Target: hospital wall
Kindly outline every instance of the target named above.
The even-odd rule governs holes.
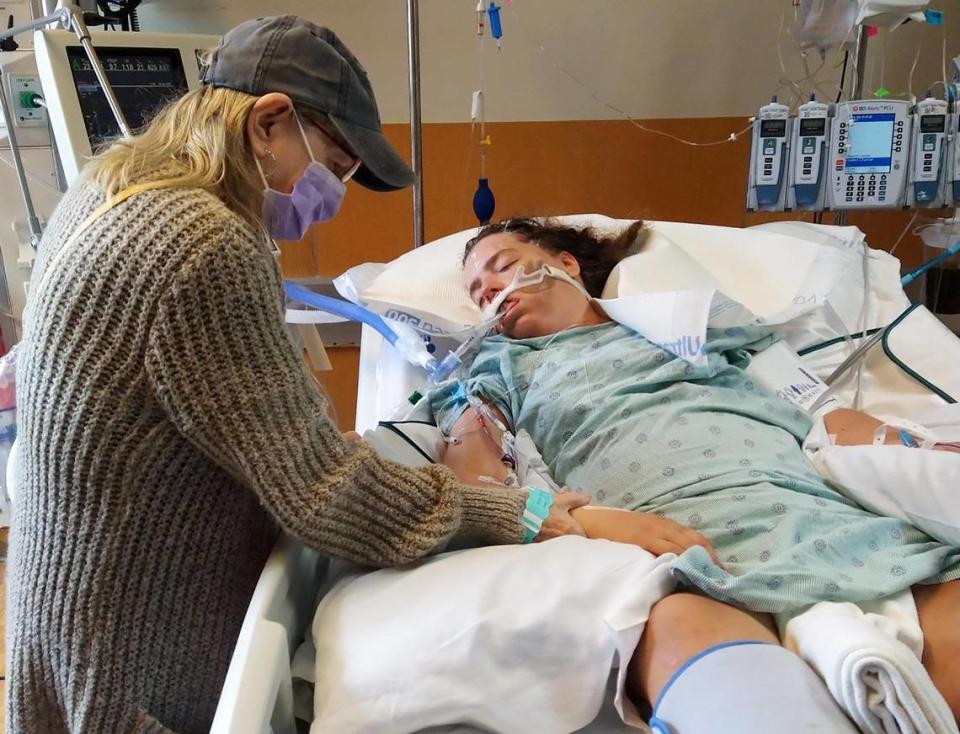
[[[490,145],[486,168],[497,199],[496,216],[600,212],[614,217],[677,220],[743,227],[777,218],[794,219],[799,215],[749,215],[743,209],[749,136],[721,145],[694,147],[640,130],[596,98],[622,109],[648,127],[693,141],[716,142],[747,126],[747,118],[775,92],[788,101],[791,94],[780,79],[804,77],[803,64],[787,33],[794,14],[789,0],[515,0],[505,7],[503,48],[499,53],[488,43],[483,58]],[[427,240],[475,225],[470,202],[479,172],[477,133],[469,124],[470,93],[478,85],[480,57],[474,22],[475,0],[421,0],[425,227]],[[378,97],[387,135],[401,152],[408,152],[405,3],[400,0],[276,0],[269,12],[294,12],[335,28],[366,66]],[[362,261],[388,261],[412,247],[411,192],[374,194],[352,184],[339,218],[313,230],[303,242],[283,245],[282,267],[288,276],[335,275]],[[905,92],[916,53],[913,92],[921,94],[942,75],[943,40],[950,56],[960,53],[960,11],[940,0],[948,21],[941,29],[915,23],[871,39],[865,88]],[[226,4],[191,0],[165,0],[141,6],[144,29],[219,32],[240,21],[264,12],[261,4],[246,0]],[[334,370],[324,376],[344,427],[353,426],[358,356],[357,348],[330,349]],[[862,227],[874,247],[889,249],[909,222],[912,212],[853,213],[847,221]],[[820,97],[836,94],[840,55],[826,58]],[[909,265],[922,257],[917,239],[908,233],[896,253]],[[812,71],[821,63],[815,54],[807,60]]]

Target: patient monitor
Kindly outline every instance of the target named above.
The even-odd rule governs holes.
[[[129,32],[93,32],[91,37],[126,120],[134,130],[142,126],[160,105],[199,86],[201,52],[218,45],[219,37],[206,35]],[[118,136],[119,128],[86,56],[75,35],[65,30],[37,31],[34,39],[38,69],[55,139],[67,182],[71,183],[96,148]]]
[[[929,97],[917,104],[913,117],[913,125],[910,176],[907,204],[911,206],[931,208],[943,206],[945,198],[945,183],[947,163],[948,113],[948,102]]]
[[[789,145],[792,122],[789,115],[789,107],[778,103],[775,96],[771,102],[760,109],[753,124],[748,189],[747,210],[783,211],[786,205],[786,176],[789,159]]]
[[[896,100],[858,100],[841,103],[837,105],[830,138],[828,208],[836,210],[859,209],[899,208],[905,204],[908,181],[911,125],[909,102]]]
[[[827,161],[827,147],[830,131],[830,105],[812,100],[799,107],[796,119],[793,124],[790,151],[789,180],[787,209],[823,210],[825,190],[824,180],[826,175]]]

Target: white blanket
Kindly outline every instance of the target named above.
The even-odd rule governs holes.
[[[869,734],[958,734],[958,728],[945,701],[935,688],[921,662],[923,639],[912,594],[907,591],[879,602],[859,604],[822,602],[795,616],[782,615],[778,620],[784,645],[798,654],[825,680],[832,695],[859,728]]]
[[[612,542],[567,537],[528,546],[496,546],[442,554],[411,565],[345,578],[326,594],[317,611],[312,628],[316,656],[313,734],[405,734],[432,727],[466,723],[485,731],[550,734],[575,731],[591,723],[602,708],[611,668],[631,659],[653,604],[673,591],[676,582],[669,569],[673,553],[656,558],[640,548]],[[626,665],[618,666],[615,705],[625,722],[640,725],[640,719],[625,694]]]
[[[879,515],[903,519],[942,543],[960,546],[960,504],[957,500],[960,489],[960,453],[891,445],[871,445],[843,446],[833,445],[821,417],[816,423],[804,443],[804,449],[816,469],[839,491],[865,508]],[[891,426],[904,425],[916,436],[938,442],[960,441],[960,405],[943,405],[936,410],[892,415],[874,414]]]

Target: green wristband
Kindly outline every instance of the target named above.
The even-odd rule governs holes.
[[[531,543],[540,533],[543,523],[549,515],[553,502],[553,495],[546,490],[528,487],[528,495],[521,523],[525,529],[524,544]]]

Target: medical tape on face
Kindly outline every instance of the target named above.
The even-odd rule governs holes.
[[[482,314],[485,320],[495,317],[506,299],[515,291],[541,284],[548,277],[563,281],[573,286],[589,301],[594,300],[582,285],[561,269],[543,264],[536,270],[529,273],[525,272],[521,266],[516,269],[510,283],[483,309]]]

